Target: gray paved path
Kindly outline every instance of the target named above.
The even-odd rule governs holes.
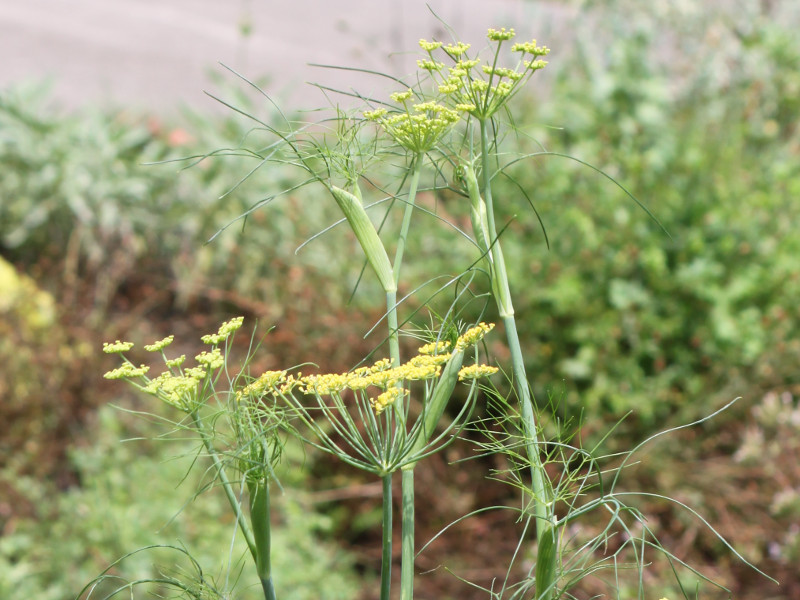
[[[239,0],[227,2],[220,0],[0,0],[0,89],[18,81],[52,79],[54,99],[69,107],[101,103],[129,106],[149,111],[167,112],[184,103],[201,110],[215,105],[201,91],[215,88],[208,73],[224,74],[220,61],[253,78],[269,76],[269,92],[284,102],[294,102],[306,107],[320,105],[320,94],[301,82],[311,80],[324,83],[351,84],[369,92],[384,85],[373,78],[365,79],[348,74],[326,72],[307,66],[312,62],[339,64],[404,74],[412,70],[414,56],[395,52],[399,49],[415,49],[418,38],[445,37],[444,29],[427,8],[425,0]],[[518,0],[428,0],[428,4],[465,39],[480,43],[487,27],[514,26],[522,38],[535,37],[552,47],[554,14],[562,25],[571,18],[564,10],[548,3]],[[249,37],[241,34],[244,22],[253,28]]]

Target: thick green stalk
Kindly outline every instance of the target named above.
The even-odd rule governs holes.
[[[275,593],[271,571],[271,534],[270,511],[270,494],[269,483],[265,478],[258,481],[248,481],[248,485],[251,521],[257,553],[256,562],[257,571],[264,592],[265,600],[275,600]]]
[[[400,594],[401,600],[413,600],[414,579],[415,543],[414,468],[402,469],[402,528],[401,555],[402,559],[401,566],[401,589]]]
[[[481,150],[483,185],[483,195],[486,205],[486,224],[492,245],[492,279],[498,278],[498,282],[493,284],[493,290],[500,290],[499,296],[495,293],[496,300],[506,331],[507,339],[511,353],[514,382],[521,405],[521,415],[526,438],[526,449],[531,467],[532,488],[534,496],[534,512],[537,528],[537,538],[540,548],[547,546],[550,551],[541,553],[536,559],[544,562],[541,566],[537,564],[537,572],[556,573],[557,547],[549,544],[557,544],[553,527],[553,504],[549,487],[546,482],[547,476],[539,452],[536,419],[513,309],[511,302],[507,273],[497,233],[494,215],[491,182],[490,148],[488,134],[488,123],[481,120]],[[541,587],[542,582],[537,581],[537,593],[544,600],[552,597],[553,588],[544,592]]]
[[[382,510],[382,551],[381,574],[381,591],[380,596],[381,600],[389,600],[391,587],[392,555],[392,538],[393,516],[392,493],[392,473],[383,474],[382,483],[383,499]]]
[[[414,561],[414,482],[413,470],[403,471],[401,480],[402,498],[402,511],[401,572],[401,599],[410,600],[413,596]],[[406,203],[393,265],[395,288],[398,286],[405,247],[416,198],[424,155],[419,153],[414,157],[407,201]],[[400,360],[398,338],[398,323],[396,305],[396,295],[392,294],[392,304],[389,305],[390,293],[387,293],[388,324],[390,329],[390,349],[393,362],[396,366],[400,365]],[[397,402],[397,410],[402,410]],[[396,346],[392,346],[393,340]]]
[[[197,412],[192,412],[191,414],[195,427],[200,434],[203,443],[215,467],[225,494],[236,517],[238,525],[244,537],[254,561],[258,563],[258,552],[252,531],[243,512],[238,498],[228,478],[223,465],[208,433]]]
[[[394,272],[395,284],[399,283],[400,272],[408,233],[410,226],[411,217],[414,209],[416,196],[423,162],[423,154],[417,154],[413,160],[412,173],[409,188],[408,198],[406,203],[394,262],[392,266]]]

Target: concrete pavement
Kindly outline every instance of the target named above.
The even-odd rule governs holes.
[[[483,45],[486,27],[516,27],[519,38],[534,38],[554,48],[557,22],[562,30],[574,16],[564,7],[525,0],[388,0],[242,0],[227,2],[208,0],[0,0],[0,89],[22,80],[52,79],[54,100],[70,108],[101,103],[159,113],[170,112],[184,103],[200,110],[213,110],[216,104],[201,91],[216,88],[208,73],[218,73],[233,82],[233,78],[217,64],[221,61],[250,78],[268,77],[268,91],[282,102],[309,108],[325,103],[321,94],[303,82],[314,81],[339,87],[356,87],[365,93],[386,92],[388,80],[338,71],[329,71],[308,66],[309,62],[352,66],[403,75],[413,71],[419,37],[448,39],[448,34],[427,5],[457,32],[460,38]]]

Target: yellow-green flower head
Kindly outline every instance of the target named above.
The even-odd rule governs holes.
[[[454,58],[457,58],[466,53],[466,51],[470,48],[470,44],[468,44],[461,42],[457,42],[459,43],[443,46],[443,50],[449,55]]]
[[[509,40],[513,38],[515,34],[515,30],[512,28],[508,30],[504,27],[499,30],[493,28],[489,28],[487,34],[488,39],[492,41],[500,41]]]
[[[142,365],[138,368],[129,363],[125,363],[119,367],[105,373],[104,378],[112,380],[119,379],[140,377],[145,375],[148,371],[149,367]]]
[[[271,370],[263,373],[255,380],[236,393],[237,400],[240,400],[242,396],[247,395],[260,396],[266,393],[273,393],[281,385],[287,381],[285,370],[279,371]]]
[[[402,388],[392,387],[375,398],[370,398],[370,401],[377,416],[381,413],[399,399],[405,396],[409,391]]]
[[[418,354],[423,355],[428,355],[441,354],[448,353],[451,347],[451,343],[448,341],[435,341],[424,345],[418,349]]]
[[[433,72],[436,71],[436,72],[440,71],[445,67],[444,63],[439,62],[431,60],[417,60],[417,64],[419,68],[425,70]]]
[[[236,317],[222,324],[216,334],[210,334],[202,336],[201,340],[207,344],[217,345],[226,340],[237,330],[243,325],[243,317]]]
[[[458,91],[461,88],[460,83],[444,83],[438,86],[439,93],[447,95],[452,94]]]
[[[484,73],[502,78],[504,77],[512,80],[513,81],[519,81],[524,75],[524,74],[508,68],[502,67],[492,67],[489,65],[483,65],[482,69]]]
[[[526,54],[530,54],[534,56],[543,56],[549,54],[550,49],[545,46],[540,47],[536,45],[536,40],[529,41],[531,42],[517,43],[512,45],[512,51],[517,52],[521,52]]]
[[[208,371],[212,371],[222,367],[224,363],[224,359],[219,348],[213,348],[211,352],[204,351],[195,357],[198,363],[206,367]]]
[[[459,381],[474,380],[491,376],[500,369],[486,365],[473,364],[462,368],[459,372],[458,377]]]
[[[350,378],[348,374],[320,374],[318,375],[311,375],[307,376],[302,379],[303,389],[304,393],[310,393],[322,396],[325,395],[337,394],[347,388]]]
[[[451,357],[451,353],[448,352],[434,355],[430,354],[423,354],[413,357],[407,364],[417,367],[425,367],[431,365],[442,365],[448,361]]]
[[[374,386],[382,389],[386,389],[396,385],[403,377],[402,371],[399,367],[398,369],[390,369],[383,371],[372,373],[366,378],[368,386]],[[356,381],[356,385],[360,386],[362,382]],[[351,389],[355,389],[350,385]]]
[[[476,108],[475,104],[469,103],[460,103],[456,104],[456,109],[461,110],[459,111],[470,112],[476,110]]]
[[[182,355],[174,359],[167,360],[166,363],[167,367],[172,368],[180,367],[185,361],[186,355]]]
[[[443,42],[429,41],[424,40],[426,39],[420,39],[419,42],[420,47],[427,52],[431,52],[441,47]]]
[[[513,88],[513,84],[507,81],[503,81],[496,85],[492,87],[492,92],[494,96],[502,98],[508,96],[511,92]]]
[[[426,152],[432,149],[449,128],[460,119],[459,114],[450,108],[435,102],[423,102],[412,106],[410,111],[393,114],[380,114],[375,111],[365,112],[365,117],[370,118],[378,123],[401,146],[416,153]],[[402,100],[406,98],[405,93],[392,94],[394,100]]]
[[[379,108],[379,109],[368,111],[363,112],[365,118],[372,121],[376,121],[380,119],[386,115],[388,111],[383,108]]]
[[[122,342],[118,340],[112,343],[103,342],[103,352],[107,354],[120,354],[126,352],[132,348],[134,344],[131,342]]]
[[[446,361],[439,361],[440,356],[418,356],[413,358],[407,363],[401,366],[398,370],[403,379],[410,380],[424,380],[436,378],[441,374],[441,364]]]
[[[470,82],[470,88],[474,91],[481,93],[485,92],[489,87],[489,83],[486,81],[481,79],[477,79]]]
[[[457,339],[456,346],[456,350],[463,350],[478,343],[486,334],[494,328],[494,324],[488,324],[481,322],[476,326],[468,330]]]
[[[208,372],[204,367],[201,367],[191,367],[184,370],[184,373],[186,377],[199,381],[204,379],[207,376]]]
[[[410,89],[402,92],[395,92],[390,94],[390,98],[395,102],[399,103],[403,103],[409,99],[413,96],[413,91]]]
[[[194,404],[197,393],[197,387],[199,382],[205,375],[205,371],[201,369],[202,376],[199,378],[189,375],[177,376],[167,371],[152,380],[145,386],[144,391],[159,398],[163,401],[181,410],[188,412],[195,409]]]
[[[480,59],[462,59],[457,62],[453,70],[462,70],[466,73],[470,71],[480,63]]]
[[[383,358],[375,362],[369,369],[369,373],[376,373],[388,370],[391,368],[392,363],[391,359],[387,358]]]
[[[151,352],[161,351],[168,346],[174,341],[174,335],[171,335],[151,344],[143,346],[146,351]]]
[[[539,59],[536,60],[528,61],[524,63],[527,68],[533,71],[543,69],[549,62]]]
[[[293,375],[288,375],[278,389],[279,394],[285,394],[290,393],[295,388],[301,386],[302,374],[298,372],[297,376]]]

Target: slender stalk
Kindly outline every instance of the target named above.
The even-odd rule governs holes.
[[[546,474],[539,452],[536,419],[513,309],[505,264],[497,233],[494,216],[490,169],[490,153],[487,121],[481,120],[481,157],[482,161],[483,193],[487,209],[487,222],[492,249],[492,277],[499,279],[493,287],[498,308],[505,327],[512,360],[512,368],[515,386],[521,405],[521,413],[525,436],[526,449],[529,461],[534,501],[533,511],[536,519],[538,544],[541,549],[544,545],[545,536],[549,536],[546,541],[554,539],[552,506],[553,506],[550,490],[546,483]],[[557,558],[557,550],[536,558],[551,563],[545,571],[551,573],[555,572],[555,562]],[[553,591],[552,587],[543,593],[537,584],[537,593],[541,593],[540,598],[551,598]]]
[[[240,529],[248,546],[250,552],[255,562],[258,563],[258,552],[252,531],[243,512],[238,498],[234,491],[233,487],[228,478],[221,460],[217,451],[213,444],[210,436],[202,422],[197,412],[191,412],[191,416],[196,429],[200,433],[202,441],[214,465],[226,496],[235,515]]]
[[[387,320],[387,324],[389,331],[389,339],[390,357],[392,361],[392,366],[396,367],[401,364],[400,359],[399,341],[398,322],[396,304],[396,300],[397,296],[396,291],[390,291],[386,293]]]
[[[414,559],[414,482],[413,469],[402,471],[401,485],[402,491],[402,507],[401,570],[401,600],[410,600],[413,596]],[[413,158],[412,172],[410,181],[408,198],[406,204],[393,266],[396,287],[399,282],[403,256],[417,193],[424,155],[419,153]],[[388,307],[390,312],[389,325],[392,329],[390,333],[397,335],[397,323],[396,306]],[[396,365],[400,365],[399,347],[397,353]]]
[[[400,594],[401,600],[413,600],[414,578],[415,541],[414,471],[413,467],[402,470],[402,528],[401,555],[402,559],[401,566],[401,589]]]
[[[423,162],[423,155],[420,153],[415,156],[413,160],[412,171],[409,187],[409,193],[405,208],[393,266],[396,285],[399,282],[400,272],[409,228],[412,214],[414,209],[416,196]]]
[[[392,494],[392,473],[386,473],[382,479],[383,502],[382,521],[382,551],[381,574],[381,591],[380,596],[381,600],[389,600],[391,587],[392,555],[392,529],[393,525],[392,521],[393,517]]]
[[[251,521],[257,553],[256,563],[257,571],[264,593],[265,600],[276,600],[271,570],[271,534],[270,511],[270,494],[269,483],[265,478],[258,481],[248,482]]]

